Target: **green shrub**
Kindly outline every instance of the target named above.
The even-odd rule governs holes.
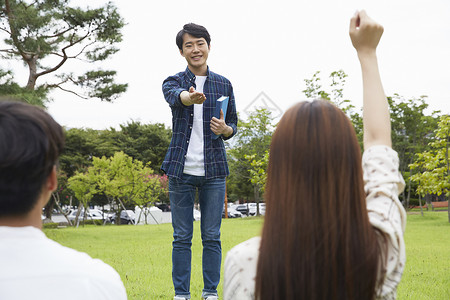
[[[419,199],[414,198],[410,198],[409,203],[410,208],[412,206],[417,206],[421,205],[419,203]],[[425,202],[423,198],[421,201],[423,206],[424,204],[425,206]]]
[[[48,223],[44,223],[43,226],[44,229],[53,229],[58,227],[58,223],[50,222]]]
[[[97,220],[88,219],[83,222],[82,218],[79,223],[81,226],[82,224],[89,225],[103,225],[104,220],[99,220],[95,219]]]

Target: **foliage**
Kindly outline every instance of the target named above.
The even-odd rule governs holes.
[[[149,163],[151,168],[160,172],[160,167],[170,142],[171,134],[171,130],[161,123],[151,124],[142,124],[134,121],[124,125],[120,125],[122,130],[118,131],[113,128],[106,130],[80,129],[76,128],[66,129],[66,143],[64,151],[60,157],[61,167],[67,174],[70,177],[74,175],[76,171],[85,171],[92,163],[93,157],[113,156],[115,152],[122,151],[129,156],[146,164]]]
[[[320,99],[327,100],[333,103],[345,113],[353,123],[354,127],[361,149],[363,149],[363,128],[362,117],[350,100],[344,98],[344,88],[346,80],[344,79],[349,76],[342,70],[334,71],[328,76],[331,80],[330,86],[331,90],[327,91],[322,88],[321,78],[319,76],[321,71],[316,71],[313,75],[311,79],[306,79],[304,80],[306,88],[302,91],[309,100]]]
[[[74,128],[70,129],[66,129],[65,134],[66,138],[65,143],[65,148],[60,158],[61,168],[66,172],[69,177],[73,176],[77,171],[81,172],[86,170],[92,163],[93,157],[111,156],[116,152],[121,150],[116,141],[118,134],[113,130],[103,130],[83,129]]]
[[[42,225],[43,229],[54,229],[58,227],[58,223],[50,222],[48,223],[43,223]]]
[[[412,192],[412,197],[418,197],[413,192],[412,183],[409,177],[414,171],[409,167],[413,162],[415,154],[424,151],[434,134],[434,131],[437,126],[437,112],[434,112],[430,115],[426,115],[425,111],[428,107],[426,100],[426,96],[422,96],[418,98],[405,99],[397,94],[392,97],[388,97],[391,119],[391,125],[392,147],[397,151],[400,161],[399,169],[404,177],[407,184],[405,191],[401,196],[405,203],[405,207],[409,207],[409,201]]]
[[[413,174],[414,170],[409,167],[413,162],[416,153],[423,151],[428,148],[429,141],[433,138],[434,130],[437,126],[437,114],[440,112],[433,112],[428,116],[425,111],[428,107],[426,101],[427,97],[423,96],[407,99],[397,94],[391,97],[387,97],[390,109],[392,134],[392,148],[398,152],[400,161],[400,170],[405,179],[407,186],[404,192],[400,197],[407,208],[409,205],[409,198],[418,196],[414,193],[415,183],[410,180],[409,176]],[[320,71],[315,72],[311,79],[304,79],[306,87],[303,92],[307,98],[312,99],[321,98],[332,102],[348,116],[352,122],[362,151],[363,151],[363,125],[362,114],[356,110],[349,100],[344,98],[344,89],[346,74],[341,70],[332,72],[328,77],[332,80],[328,89],[322,87],[322,82],[320,78]]]
[[[116,214],[118,218],[122,209],[126,206],[134,208],[135,205],[143,208],[157,201],[162,191],[160,176],[153,175],[153,170],[149,167],[127,155],[122,152],[117,152],[111,157],[107,158],[105,156],[101,158],[93,157],[93,164],[84,172],[77,172],[74,176],[69,179],[69,187],[74,193],[77,198],[86,208],[88,203],[92,200],[94,196],[105,196],[108,200]]]
[[[42,86],[40,86],[33,90],[21,87],[17,83],[13,81],[13,74],[10,70],[6,71],[0,69],[0,95],[6,98],[10,98],[14,100],[21,100],[27,103],[38,106],[44,107],[44,98],[45,100],[49,91]]]
[[[228,191],[230,202],[240,200],[252,198],[255,202],[259,202],[259,195],[262,190],[262,186],[254,180],[253,184],[251,170],[255,169],[258,161],[263,160],[270,147],[271,137],[274,130],[273,119],[270,111],[263,109],[259,109],[249,115],[248,121],[240,121],[238,134],[234,138],[234,147],[228,151],[230,172],[228,180]],[[247,160],[246,156],[253,157]],[[254,161],[254,167],[250,164]]]
[[[96,181],[96,179],[90,171],[85,173],[78,173],[68,179],[68,186],[70,190],[72,190],[75,196],[79,202],[75,223],[78,225],[81,212],[84,211],[83,221],[85,221],[86,217],[88,204],[94,196],[98,191]]]
[[[350,100],[344,98],[344,88],[346,80],[344,79],[349,76],[342,70],[334,71],[328,76],[331,80],[330,86],[332,90],[328,92],[323,89],[322,88],[321,78],[319,76],[321,71],[316,71],[313,75],[311,79],[304,79],[305,84],[306,86],[305,90],[302,91],[308,99],[322,99],[327,100],[332,102],[343,111],[350,117],[352,114],[355,107],[352,105]]]
[[[435,194],[439,195],[444,194],[448,197],[450,196],[450,162],[449,158],[450,138],[450,115],[442,115],[440,119],[436,132],[435,137],[429,144],[429,149],[423,152],[417,154],[417,157],[414,163],[409,166],[413,169],[417,169],[419,172],[411,176],[412,180],[418,183],[417,192],[423,196],[427,194]],[[450,221],[450,208],[449,210],[449,223]]]
[[[269,152],[270,151],[266,151],[263,157],[257,159],[256,154],[250,155],[245,155],[245,159],[247,159],[250,164],[251,168],[250,170],[249,168],[250,176],[250,180],[253,186],[256,186],[259,190],[263,192],[264,190],[267,177],[267,175],[266,171],[268,166]]]
[[[117,144],[123,152],[135,159],[142,161],[145,164],[150,163],[150,167],[154,170],[159,170],[170,142],[172,133],[170,129],[165,127],[165,125],[161,123],[151,124],[143,124],[133,121],[121,126],[120,124],[121,130],[117,137]]]
[[[116,44],[122,41],[121,30],[125,24],[114,5],[110,2],[99,8],[82,8],[72,5],[70,0],[37,0],[33,1],[17,0],[0,0],[0,33],[3,33],[5,48],[0,49],[3,59],[16,60],[22,61],[28,69],[28,80],[24,88],[20,88],[18,84],[9,79],[5,88],[0,91],[3,95],[14,95],[27,101],[43,105],[48,92],[54,89],[58,89],[75,94],[83,98],[94,97],[107,101],[111,101],[127,90],[127,84],[118,84],[114,82],[115,71],[105,70],[91,70],[78,76],[70,72],[64,72],[62,67],[70,61],[75,61],[90,64],[107,59],[118,51]],[[41,85],[37,85],[37,80],[44,76],[49,78]]]
[[[158,202],[162,203],[166,203],[169,204],[170,202],[169,197],[169,193],[168,184],[169,186],[168,180],[168,176],[164,174],[165,175],[159,176],[160,175],[155,175],[153,176],[157,176],[160,183],[160,192],[158,200]]]

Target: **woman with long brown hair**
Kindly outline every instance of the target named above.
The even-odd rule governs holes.
[[[378,70],[376,48],[384,29],[362,11],[356,13],[350,23],[350,36],[361,64],[363,81],[363,95],[364,153],[362,157],[353,126],[344,113],[328,101],[322,100],[298,103],[287,111],[280,121],[272,138],[265,195],[266,203],[266,212],[262,236],[251,239],[235,247],[228,253],[225,266],[224,299],[256,299],[260,300],[301,299],[395,299],[397,287],[404,269],[405,257],[403,235],[406,219],[405,211],[398,199],[398,194],[404,187],[404,182],[398,170],[398,155],[391,147],[389,111]]]

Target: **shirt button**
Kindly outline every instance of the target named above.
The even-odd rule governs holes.
[[[187,140],[187,143],[189,143],[189,140]]]
[[[193,114],[189,114],[192,116],[193,116]]]
[[[192,126],[190,126],[190,129],[192,129]]]

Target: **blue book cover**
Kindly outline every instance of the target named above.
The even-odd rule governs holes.
[[[227,96],[223,96],[216,100],[216,104],[214,116],[215,117],[219,119],[220,119],[220,110],[222,109],[224,115],[224,119],[226,119],[227,107],[228,107],[229,97]],[[220,136],[213,133],[212,136],[213,139],[216,139]]]

